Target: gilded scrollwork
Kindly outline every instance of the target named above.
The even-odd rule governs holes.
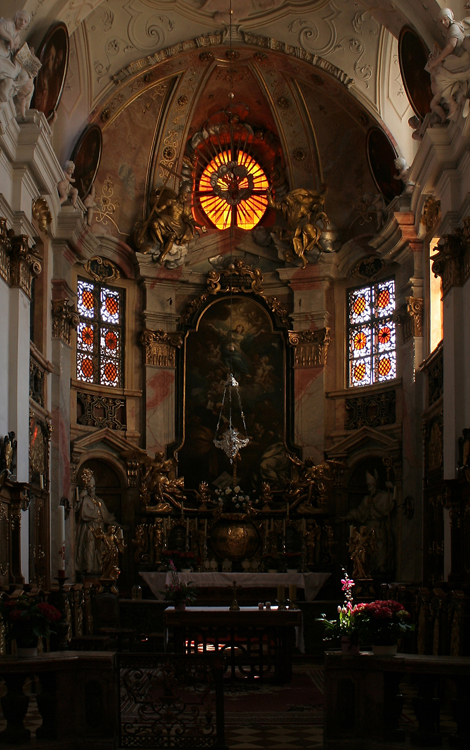
[[[402,306],[394,315],[394,321],[402,326],[404,343],[415,337],[423,337],[423,331],[424,298],[408,297],[406,300],[406,305]]]
[[[176,350],[182,346],[183,340],[182,332],[166,332],[162,330],[153,331],[146,329],[141,334],[140,339],[143,349],[143,358],[144,364],[159,367],[176,367]]]
[[[296,367],[302,367],[325,366],[327,363],[327,355],[330,342],[330,328],[323,328],[318,330],[308,330],[299,332],[293,331],[288,332],[290,346],[294,347],[294,361]]]
[[[31,295],[31,289],[32,279],[38,277],[42,270],[42,266],[39,257],[32,252],[29,246],[29,238],[25,235],[21,235],[15,236],[11,229],[8,233],[10,244],[8,249],[10,257],[9,282],[9,286],[21,288],[30,299]]]
[[[85,265],[85,269],[92,277],[95,281],[110,283],[121,277],[121,272],[119,268],[116,264],[109,260],[100,256],[95,256],[88,260]]]
[[[70,345],[71,341],[71,333],[72,329],[76,329],[79,323],[79,316],[74,307],[67,299],[58,299],[52,301],[52,334],[54,338],[59,338],[65,343]]]

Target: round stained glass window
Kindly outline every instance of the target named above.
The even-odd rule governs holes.
[[[90,346],[93,344],[94,337],[94,333],[92,328],[88,326],[87,326],[82,329],[82,334],[81,332],[82,339],[85,345]]]
[[[117,338],[116,334],[112,331],[108,331],[106,334],[105,338],[105,342],[106,346],[108,349],[112,350],[116,349],[117,345]]]
[[[364,363],[359,363],[354,369],[354,375],[355,379],[359,381],[363,380],[366,374],[366,367]]]
[[[118,301],[115,297],[109,295],[106,297],[105,304],[106,310],[109,314],[113,316],[117,313],[119,308]]]
[[[219,229],[223,230],[231,226],[237,226],[242,229],[249,230],[257,225],[265,213],[268,203],[266,195],[269,185],[267,178],[262,168],[252,156],[245,152],[238,151],[236,158],[232,160],[231,151],[227,150],[217,154],[205,168],[199,181],[198,194],[201,206],[208,219]]]
[[[115,365],[109,362],[105,364],[104,370],[104,374],[106,378],[109,382],[114,382],[117,378],[117,369]]]
[[[353,307],[354,312],[356,315],[360,315],[365,311],[366,307],[366,301],[365,297],[360,297],[355,300]]]
[[[91,290],[84,290],[82,294],[82,303],[84,307],[88,310],[89,310],[93,309],[94,305],[94,296]]]
[[[84,358],[81,363],[81,368],[82,372],[86,379],[87,378],[91,378],[93,375],[93,363],[91,359],[89,358]]]

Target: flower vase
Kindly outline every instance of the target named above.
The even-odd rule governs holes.
[[[395,656],[397,653],[397,645],[396,643],[392,645],[372,645],[372,650],[374,655],[379,656]]]
[[[186,603],[184,602],[178,602],[180,603],[175,603],[174,607],[176,611],[184,611],[186,608]]]
[[[350,636],[341,636],[341,648],[342,654],[353,656],[351,655],[359,655],[359,643],[352,641]]]
[[[38,650],[38,638],[31,640],[16,640],[17,650],[17,658],[32,658],[37,656]]]

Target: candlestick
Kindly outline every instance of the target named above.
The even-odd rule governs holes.
[[[306,520],[304,517],[302,520],[302,528],[301,526],[302,534],[305,535],[306,533]]]
[[[286,515],[288,519],[289,517],[289,504],[287,501],[286,508]]]
[[[189,517],[187,517],[186,520],[186,537],[190,536],[189,535]]]
[[[40,489],[43,490],[44,488],[44,478],[42,474],[39,475],[39,479]]]
[[[284,518],[283,523],[283,535],[285,538],[286,530],[286,521]]]
[[[279,605],[283,604],[285,599],[285,589],[284,585],[278,585],[277,588],[277,598]]]
[[[273,518],[271,518],[271,522],[270,531],[273,532],[273,527],[274,529],[273,522]]]
[[[297,595],[297,589],[296,585],[292,584],[289,584],[289,600],[291,604],[291,605],[296,601]]]
[[[207,538],[207,519],[208,518],[204,519],[204,533]]]

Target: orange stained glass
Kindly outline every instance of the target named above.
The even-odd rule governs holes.
[[[366,365],[363,363],[359,363],[361,364],[356,365],[354,369],[354,378],[359,381],[364,379],[364,378],[366,374]]]
[[[365,347],[367,342],[367,338],[364,332],[361,331],[356,334],[354,338],[354,346],[356,350],[361,350]]]
[[[383,289],[379,294],[377,298],[377,306],[379,309],[383,309],[387,307],[390,303],[390,294],[388,289]]]
[[[389,374],[392,366],[391,365],[390,359],[387,357],[383,357],[383,358],[379,360],[377,367],[378,372],[381,377],[385,376]]]
[[[391,332],[389,327],[388,326],[384,326],[379,330],[378,335],[378,339],[381,344],[386,344],[390,342],[391,336]]]
[[[84,290],[82,294],[82,303],[85,308],[89,310],[91,310],[94,306],[94,297],[93,293],[89,290]]]
[[[356,315],[360,315],[365,311],[366,307],[366,301],[365,297],[360,297],[355,300],[353,307],[354,312]]]
[[[117,345],[117,337],[115,333],[109,330],[106,334],[105,339],[105,343],[107,348],[112,350],[116,349]]]
[[[237,163],[245,168],[253,180],[251,192],[247,198],[242,198],[235,206],[236,226],[249,231],[257,225],[265,213],[268,203],[265,193],[270,185],[263,170],[252,156],[240,150],[237,155]],[[217,194],[211,184],[211,177],[225,164],[231,161],[231,151],[225,151],[216,155],[204,170],[199,182],[199,195],[202,208],[208,217],[218,229],[225,229],[233,224],[233,213],[232,206],[224,199],[223,195]],[[250,186],[247,176],[232,181],[225,175],[220,175],[217,180],[217,190],[234,196],[240,191],[247,190]]]
[[[88,326],[87,326],[85,327],[84,327],[81,334],[83,342],[90,347],[93,343],[94,337],[94,333],[92,328]]]
[[[109,382],[112,382],[116,380],[117,376],[117,369],[115,365],[111,363],[106,363],[105,367],[104,368],[104,372],[105,376]]]
[[[107,296],[106,299],[105,304],[106,310],[109,314],[115,316],[118,311],[119,308],[117,299],[115,297],[111,296]]]
[[[93,376],[93,363],[91,359],[89,358],[84,358],[81,363],[81,368],[83,375],[87,378],[89,378]]]

